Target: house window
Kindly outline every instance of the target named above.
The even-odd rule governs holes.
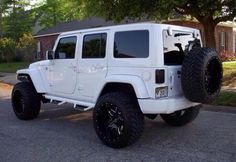
[[[39,40],[37,43],[37,50],[36,59],[40,59],[41,57],[41,42]]]
[[[220,32],[220,50],[226,50],[226,33],[224,32]]]

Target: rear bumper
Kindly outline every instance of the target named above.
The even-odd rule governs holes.
[[[200,103],[197,103],[191,102],[184,97],[180,97],[176,98],[175,96],[175,98],[157,99],[138,99],[139,105],[141,109],[141,111],[145,114],[169,114],[174,112],[180,110],[195,106],[200,105]]]

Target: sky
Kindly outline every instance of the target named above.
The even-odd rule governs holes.
[[[38,6],[39,4],[43,4],[41,3],[45,1],[46,0],[29,0],[31,6],[32,4],[34,7],[34,5]],[[25,10],[29,10],[33,8],[30,6],[25,8],[27,9]]]

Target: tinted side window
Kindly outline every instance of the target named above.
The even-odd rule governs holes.
[[[71,59],[75,58],[75,53],[76,45],[77,37],[73,36],[74,37],[61,38],[56,49],[55,54],[55,59]]]
[[[115,33],[114,52],[114,57],[117,58],[147,58],[149,55],[149,31],[145,30],[141,30],[139,31],[133,31],[119,32]]]
[[[83,43],[83,47],[82,58],[103,58],[105,57],[106,49],[106,44],[107,34],[105,33],[101,33],[103,34],[97,34],[85,35],[84,38]]]

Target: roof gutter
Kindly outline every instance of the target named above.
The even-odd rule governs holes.
[[[44,37],[50,36],[59,35],[62,33],[59,32],[57,33],[52,33],[48,34],[36,35],[32,36],[35,38]]]

